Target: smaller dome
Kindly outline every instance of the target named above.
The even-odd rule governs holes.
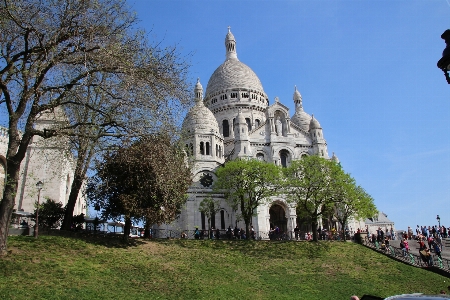
[[[311,119],[311,116],[307,113],[302,110],[297,110],[295,114],[292,116],[291,121],[292,122],[303,130],[307,132],[309,131]]]
[[[314,116],[313,114],[310,122],[309,127],[310,130],[317,129],[321,129],[320,123],[314,118]]]
[[[311,116],[305,112],[304,112],[302,104],[302,97],[298,90],[296,86],[295,85],[295,90],[293,95],[293,99],[295,104],[295,113],[291,119],[291,121],[305,131],[309,131]]]
[[[339,164],[339,160],[337,156],[336,156],[334,152],[333,153],[333,154],[331,158],[332,162],[333,160],[334,162]]]
[[[203,89],[199,79],[198,80],[194,89],[196,100],[196,104],[190,109],[185,118],[182,126],[185,131],[193,133],[202,133],[207,134],[214,133],[219,134],[219,127],[216,119],[213,114],[204,104],[201,97]]]

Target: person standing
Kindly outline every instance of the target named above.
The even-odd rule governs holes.
[[[200,237],[200,233],[198,229],[198,227],[196,227],[194,233],[194,237],[195,239],[199,239]]]
[[[298,225],[297,225],[294,230],[295,235],[295,239],[298,240],[299,232],[299,230]]]

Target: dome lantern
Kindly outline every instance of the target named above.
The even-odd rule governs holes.
[[[195,100],[196,102],[204,100],[203,99],[203,88],[200,82],[199,78],[197,78],[197,82],[194,89],[195,96]]]
[[[236,59],[237,61],[236,42],[236,41],[233,34],[231,32],[230,28],[232,27],[228,26],[228,32],[225,39],[226,53],[226,60],[232,59]]]
[[[295,89],[294,93],[293,98],[295,105],[296,112],[304,111],[303,110],[302,101],[302,97],[298,90],[296,86],[295,87],[294,85]]]

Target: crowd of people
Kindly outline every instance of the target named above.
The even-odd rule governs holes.
[[[246,239],[246,233],[245,229],[236,227],[233,229],[230,225],[223,235],[218,227],[216,230],[213,226],[209,231],[204,230],[200,230],[197,226],[194,231],[194,239],[203,239],[207,238],[212,239],[227,239],[231,240],[236,239]],[[251,239],[256,239],[256,234],[252,225],[250,231],[250,235]],[[187,234],[184,232],[181,233],[181,238],[188,238]],[[209,236],[208,235],[209,232]]]
[[[417,244],[419,251],[419,255],[423,262],[428,266],[433,266],[434,262],[432,252],[436,256],[442,259],[441,255],[443,246],[442,242],[442,238],[447,238],[450,228],[446,228],[445,226],[419,226],[418,224],[414,232],[410,226],[407,231],[403,232],[399,237],[401,241],[400,246],[403,256],[407,257],[412,249]],[[393,234],[393,230],[379,228],[367,238],[373,243],[379,243],[381,249],[387,252],[391,252],[390,241],[396,239],[395,234]],[[392,233],[389,235],[386,233]]]

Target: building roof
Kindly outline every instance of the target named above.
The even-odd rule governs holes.
[[[366,219],[365,222],[367,225],[382,224],[391,223],[391,224],[395,223],[388,219],[388,215],[383,212],[379,212],[377,213],[379,214],[372,218]]]
[[[265,94],[260,80],[250,67],[238,60],[235,45],[235,39],[229,28],[225,41],[226,51],[227,54],[225,62],[216,69],[210,78],[207,85],[205,96],[207,97],[212,94],[229,89],[237,89],[242,88],[261,92]],[[228,43],[232,43],[232,47],[229,47]]]
[[[183,122],[183,130],[188,132],[205,133],[219,133],[219,127],[216,119],[212,112],[205,106],[203,102],[201,97],[203,89],[199,79],[198,79],[194,90],[196,97],[196,103],[190,110],[187,114]]]

